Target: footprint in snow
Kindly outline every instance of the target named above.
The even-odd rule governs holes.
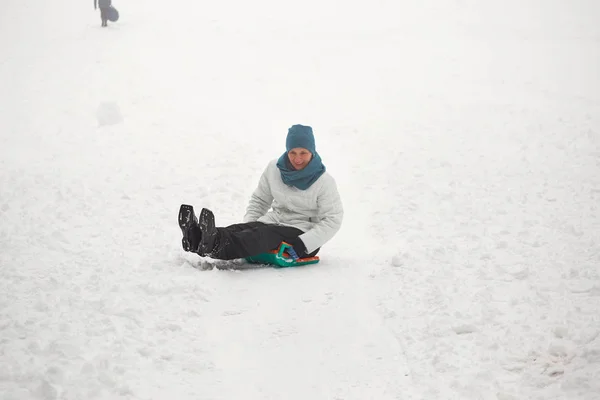
[[[478,330],[474,325],[468,324],[463,324],[461,325],[457,325],[452,327],[452,328],[457,335],[460,335],[473,333],[478,331]]]
[[[244,310],[227,310],[222,313],[222,316],[234,316],[243,314],[246,311]]]

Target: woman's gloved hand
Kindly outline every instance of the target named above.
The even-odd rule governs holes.
[[[300,238],[301,237],[297,237],[292,240],[287,242],[293,247],[293,249],[299,258],[303,258],[307,256],[307,251],[306,247]]]

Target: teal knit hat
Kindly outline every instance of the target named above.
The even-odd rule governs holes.
[[[315,138],[314,137],[312,128],[309,126],[298,125],[294,125],[289,128],[286,141],[286,148],[288,152],[294,148],[304,148],[308,150],[313,154],[317,153],[316,152]]]

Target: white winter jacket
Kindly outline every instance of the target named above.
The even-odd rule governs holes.
[[[340,228],[343,218],[343,207],[334,178],[326,172],[306,190],[301,190],[295,187],[286,185],[282,179],[277,165],[277,160],[273,160],[268,165],[260,178],[258,186],[252,194],[243,222],[250,222],[254,221],[295,227],[305,232],[299,237],[305,245],[308,253],[310,253],[319,248],[333,237]]]

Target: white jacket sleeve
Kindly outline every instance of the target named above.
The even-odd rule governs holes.
[[[274,199],[272,195],[270,186],[267,177],[268,165],[260,179],[257,187],[251,196],[249,203],[247,207],[243,222],[251,222],[256,221],[267,213],[271,207]]]
[[[333,237],[339,230],[341,226],[344,212],[340,196],[334,179],[332,177],[329,182],[323,186],[323,191],[317,197],[319,222],[311,229],[299,236],[305,245],[308,253],[312,252],[323,245]]]

